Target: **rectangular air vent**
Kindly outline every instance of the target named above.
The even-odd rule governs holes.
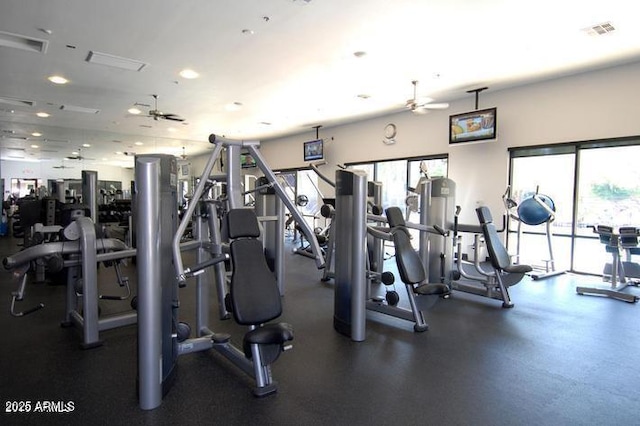
[[[615,31],[616,28],[609,22],[605,22],[599,24],[588,27],[583,29],[587,34],[592,35],[605,35]]]
[[[101,111],[93,108],[89,108],[71,105],[61,105],[59,110],[82,113],[93,114],[97,114]]]
[[[0,31],[0,46],[8,47],[38,53],[46,53],[48,45],[48,41],[6,32]]]
[[[23,106],[32,107],[36,105],[36,102],[34,101],[22,99],[12,97],[0,96],[0,103],[15,106]]]
[[[137,60],[120,57],[100,52],[90,51],[86,61],[90,63],[103,65],[131,71],[141,71],[147,64]]]

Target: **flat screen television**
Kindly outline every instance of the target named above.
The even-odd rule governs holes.
[[[257,167],[257,164],[255,160],[250,153],[241,153],[240,156],[241,168],[250,168]]]
[[[323,160],[323,139],[318,139],[316,140],[309,141],[303,143],[304,151],[304,161],[306,162],[310,161]]]
[[[449,116],[449,144],[454,144],[463,143],[496,139],[497,119],[497,107],[459,114]]]

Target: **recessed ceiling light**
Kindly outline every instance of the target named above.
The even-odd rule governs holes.
[[[39,149],[39,145],[34,144],[30,146],[32,147],[31,148],[37,149],[38,147]]]
[[[144,145],[143,142],[137,141],[133,143],[135,144],[134,145],[140,146]]]
[[[179,72],[179,75],[184,78],[187,79],[194,79],[200,76],[199,75],[196,71],[195,71],[191,69],[183,69],[183,70]]]
[[[74,151],[70,154],[75,155],[79,155],[79,152],[78,151]]]
[[[120,155],[124,154],[123,153],[122,151],[116,151],[115,154]]]
[[[38,132],[34,132],[30,134],[35,137],[39,137],[42,136],[42,133]]]
[[[87,143],[82,144],[83,147],[90,147],[91,145]]]
[[[37,115],[37,116],[41,118],[45,118],[50,117],[50,114],[49,114],[45,112],[39,112],[35,114]]]
[[[49,77],[48,76],[48,80],[53,83],[56,84],[62,85],[68,83],[68,79],[58,75],[53,75]]]
[[[139,109],[135,107],[133,107],[128,109],[128,113],[135,115],[141,114],[142,111]]]
[[[176,128],[170,127],[167,129],[167,131],[172,132],[176,132],[177,130]]]

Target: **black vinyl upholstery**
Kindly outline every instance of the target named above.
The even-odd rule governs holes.
[[[257,325],[272,320],[281,315],[281,302],[276,280],[265,260],[262,243],[256,239],[238,239],[231,242],[230,248],[233,267],[230,289],[233,312],[236,321],[243,325]]]
[[[281,298],[276,279],[267,264],[262,243],[256,238],[261,234],[256,215],[253,210],[245,209],[231,209],[226,216],[226,224],[229,236],[232,240],[230,244],[230,253],[233,269],[230,285],[230,303],[234,318],[238,324],[257,327],[245,334],[243,341],[244,354],[251,359],[251,344],[266,345],[281,345],[293,339],[293,328],[287,323],[263,324],[280,316],[282,312]]]
[[[413,247],[405,228],[396,228],[392,230],[394,245],[396,253],[396,262],[401,279],[403,283],[414,284],[420,283],[425,280],[425,272],[419,257]]]
[[[390,207],[385,210],[385,214],[393,236],[396,263],[401,280],[405,284],[418,286],[411,287],[415,293],[421,295],[445,295],[449,293],[449,289],[447,285],[440,283],[424,283],[427,277],[420,257],[411,244],[410,238],[402,212],[398,207]]]
[[[491,264],[496,270],[501,271],[519,273],[524,273],[529,272],[533,269],[528,265],[512,265],[510,256],[508,253],[499,236],[491,214],[489,208],[485,206],[481,206],[476,209],[476,211],[483,233]]]

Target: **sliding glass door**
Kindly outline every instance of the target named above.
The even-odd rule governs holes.
[[[553,248],[557,267],[581,273],[601,274],[605,263],[610,261],[611,255],[606,252],[593,230],[594,226],[600,225],[640,227],[640,169],[637,165],[640,154],[640,139],[627,138],[602,141],[554,145],[531,148],[515,148],[510,150],[511,194],[514,201],[520,203],[537,191],[553,199],[556,210],[555,220],[551,228],[553,232]],[[523,263],[536,264],[536,259],[544,259],[548,252],[544,243],[544,226],[523,226],[520,244],[520,255]],[[508,246],[511,253],[515,254],[517,250],[516,222],[511,221]]]
[[[512,159],[512,173],[510,193],[511,200],[518,206],[509,209],[513,216],[522,216],[520,222],[511,218],[509,224],[510,233],[507,246],[512,254],[519,254],[519,263],[529,264],[537,267],[552,270],[551,255],[553,254],[556,270],[566,270],[570,268],[573,203],[573,189],[575,153],[558,153],[551,155],[541,155],[517,157]],[[544,207],[531,199],[536,195],[551,200],[555,210],[554,218],[548,228],[546,222],[534,225],[535,221],[531,221],[527,216],[527,209],[532,207],[544,211]],[[551,238],[551,253],[548,243]],[[521,232],[517,234],[518,224]],[[549,228],[550,235],[546,234]]]
[[[640,169],[637,164],[640,159],[640,145],[628,146],[606,147],[597,146],[581,149],[579,153],[579,166],[580,174],[578,178],[577,191],[576,232],[574,263],[575,270],[597,274],[601,273],[603,263],[611,261],[610,256],[596,238],[592,227],[598,225],[607,225],[615,227],[628,226],[640,227]]]

